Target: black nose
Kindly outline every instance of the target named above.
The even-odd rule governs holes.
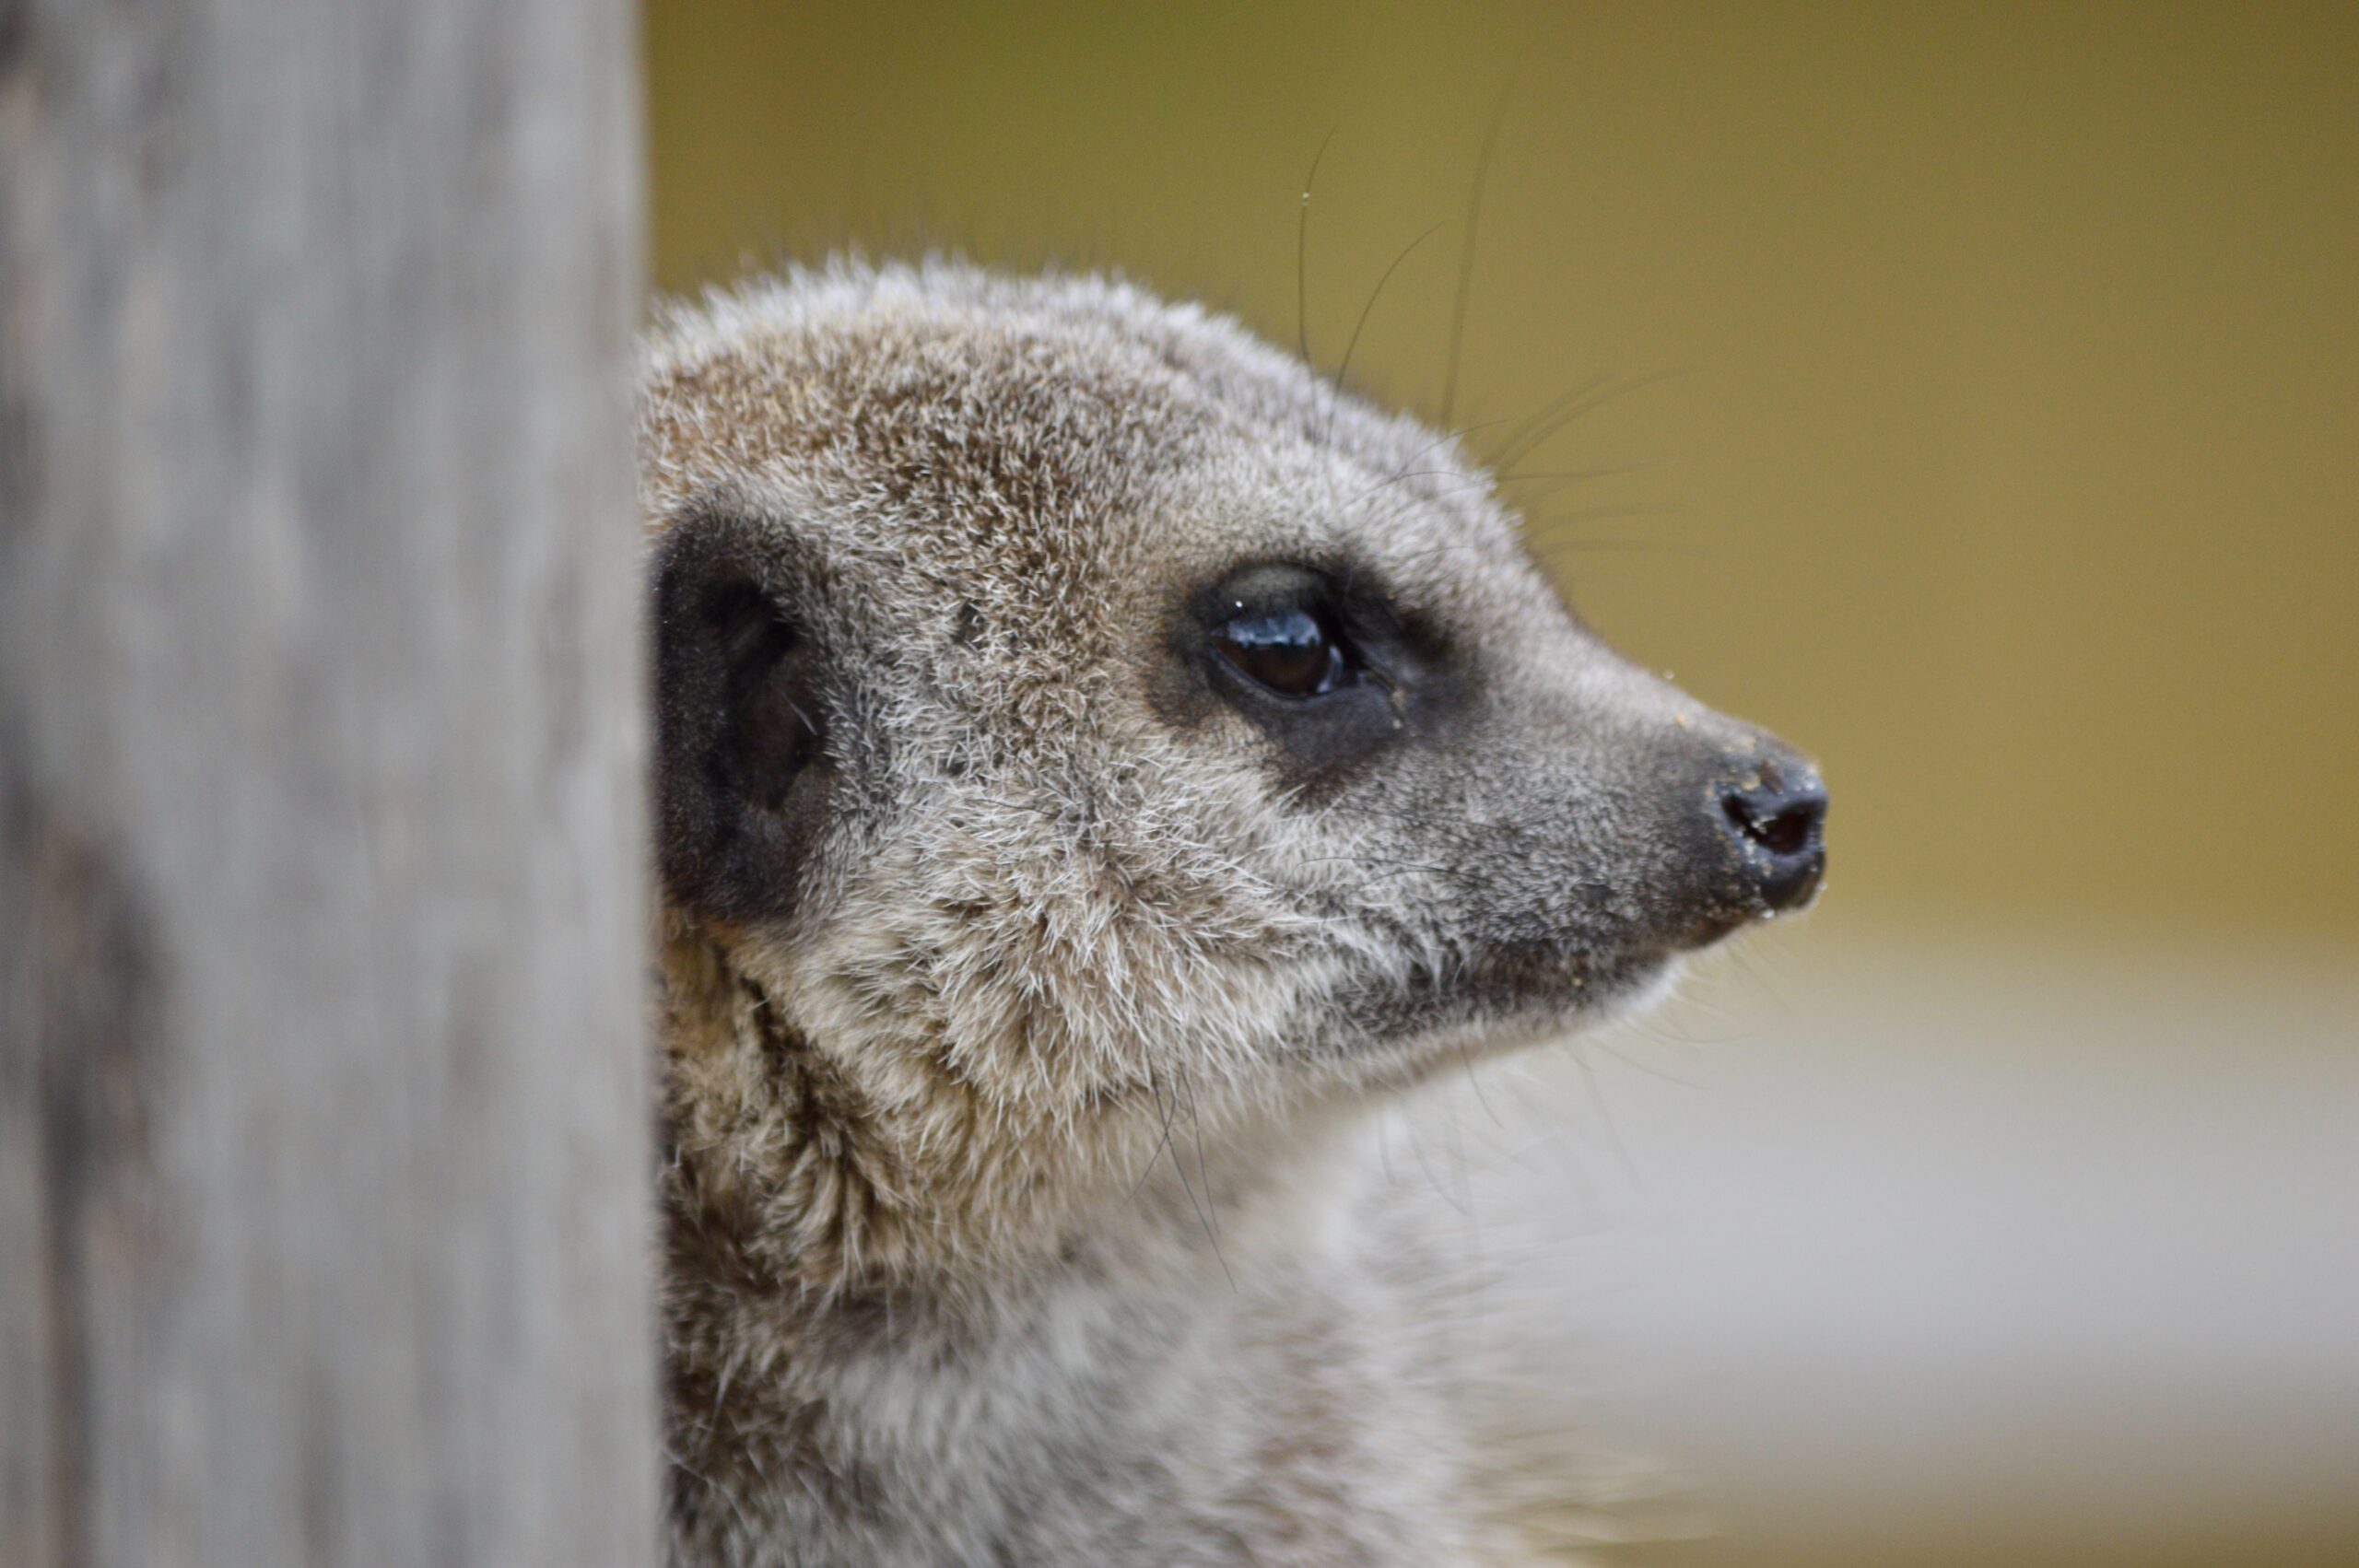
[[[1826,792],[1813,772],[1764,760],[1740,781],[1726,786],[1719,794],[1726,829],[1736,844],[1746,874],[1769,913],[1784,912],[1806,905],[1818,887],[1825,864],[1823,825],[1828,802]]]

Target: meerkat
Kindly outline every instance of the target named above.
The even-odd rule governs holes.
[[[1223,317],[1099,276],[1007,278],[957,264],[838,264],[751,282],[663,317],[646,350],[640,440],[654,623],[670,1548],[675,1564],[1495,1564],[1544,1554],[1508,1495],[1543,1441],[1483,1410],[1446,1246],[1395,1196],[1372,1151],[1372,1109],[1448,1071],[1594,1024],[1655,992],[1683,954],[1811,899],[1822,874],[1825,793],[1807,760],[1617,657],[1576,620],[1530,556],[1491,479],[1449,436],[1366,404]]]

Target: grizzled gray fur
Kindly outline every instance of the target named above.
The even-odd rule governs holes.
[[[1570,615],[1520,545],[1516,520],[1454,439],[1354,399],[1226,320],[1093,276],[1015,280],[942,263],[792,273],[675,310],[651,337],[643,387],[642,467],[655,609],[673,1557],[680,1564],[1483,1564],[1547,1560],[1556,1431],[1501,1387],[1545,1386],[1553,1369],[1478,1331],[1483,1283],[1378,1168],[1371,1109],[1446,1071],[1579,1029],[1654,995],[1682,954],[1810,896],[1820,872],[1823,796],[1806,762],[1613,654]]]

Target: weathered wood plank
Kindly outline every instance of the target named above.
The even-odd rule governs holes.
[[[0,6],[0,1560],[9,1564],[592,1564],[651,1559],[656,1474],[647,1258],[640,685],[626,366],[638,284],[639,195],[632,20],[626,0],[211,0],[182,6],[20,0]]]

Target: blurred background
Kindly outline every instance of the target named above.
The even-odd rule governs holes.
[[[1582,613],[1623,649],[1818,755],[1834,789],[1832,883],[1818,912],[1705,966],[1666,1013],[1519,1068],[1554,1086],[1547,1143],[1586,1268],[1602,1410],[1700,1484],[1716,1535],[1615,1551],[1630,1563],[2359,1562],[2359,6],[912,6],[651,0],[646,14],[655,280],[681,291],[784,259],[951,250],[1008,267],[1105,267],[1227,310],[1332,369],[1344,355],[1362,391],[1465,427],[1478,452],[1577,391],[1577,415],[1513,462],[1507,487]],[[1452,382],[1460,269],[1478,180],[1483,196]]]

